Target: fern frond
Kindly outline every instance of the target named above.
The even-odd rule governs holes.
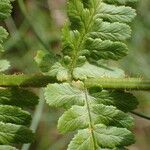
[[[2,145],[26,143],[32,142],[34,138],[34,134],[28,127],[30,124],[31,120],[31,116],[28,112],[23,110],[20,108],[18,107],[28,107],[35,106],[38,102],[38,97],[33,93],[27,90],[25,90],[18,88],[11,88],[7,89],[0,89],[0,144]],[[11,147],[7,147],[11,149],[9,150],[14,149]],[[0,147],[1,149],[1,145]]]
[[[17,150],[17,149],[13,147],[7,145],[16,144],[29,143],[33,141],[34,137],[34,133],[28,127],[30,124],[31,120],[31,116],[28,112],[21,109],[21,108],[35,106],[38,102],[38,97],[33,93],[27,90],[25,90],[18,88],[10,88],[4,89],[6,88],[0,88],[0,150]],[[10,0],[0,0],[0,20],[6,19],[10,14],[12,9],[11,2]],[[3,47],[2,45],[5,39],[7,38],[8,34],[6,30],[2,27],[0,27],[0,51],[3,51]],[[6,70],[10,65],[8,61],[4,60],[0,60],[0,72],[2,72]]]
[[[80,0],[75,1],[71,0],[68,4],[68,14],[71,22],[71,26],[74,30],[70,31],[69,32],[68,27],[65,26],[63,32],[64,37],[63,38],[63,49],[64,53],[69,55],[70,57],[70,54],[74,55],[75,53],[69,51],[78,51],[78,56],[81,55],[89,55],[90,59],[94,54],[94,60],[96,56],[97,57],[96,59],[115,59],[116,60],[121,58],[127,54],[127,47],[121,42],[119,41],[123,41],[129,38],[131,34],[131,30],[129,26],[126,24],[131,22],[135,16],[135,10],[130,7],[126,6],[121,6],[109,5],[104,3],[99,0],[95,0],[87,2],[89,6],[89,8],[85,8],[83,4]],[[67,54],[66,49],[69,50]],[[71,56],[71,58],[75,57],[76,56]],[[111,54],[112,55],[114,56],[111,58]],[[77,26],[78,27],[73,27],[73,26]],[[96,49],[95,47],[96,44]]]
[[[10,1],[11,0],[0,0],[0,20],[6,19],[9,15],[10,16],[11,11],[12,7]]]
[[[64,81],[68,80],[71,76],[76,79],[81,79],[83,73],[81,73],[80,77],[76,77],[76,68],[84,66],[87,62],[97,64],[98,61],[103,59],[110,60],[108,59],[116,60],[120,59],[128,54],[128,49],[125,43],[126,39],[130,38],[131,34],[131,30],[129,24],[133,20],[136,15],[135,10],[128,6],[118,6],[114,4],[119,3],[123,5],[127,4],[130,1],[110,1],[92,0],[86,1],[76,0],[70,0],[68,3],[68,15],[71,23],[66,23],[62,31],[62,51],[64,55],[62,60],[60,62],[61,65],[57,65],[60,63],[53,64],[55,65],[51,67],[56,69],[50,69],[50,74],[48,75],[56,76],[59,81]],[[91,77],[90,72],[84,76]],[[92,70],[95,70],[94,65]],[[79,71],[82,72],[82,67]],[[100,76],[102,75],[98,74],[100,78]],[[108,70],[110,69],[105,69]]]
[[[49,71],[48,70],[49,75],[55,76],[60,81],[65,81],[68,83],[56,84],[49,84],[46,89],[45,92],[46,101],[50,106],[67,108],[67,110],[60,118],[58,122],[58,130],[62,133],[78,130],[78,134],[73,139],[69,145],[67,150],[123,150],[127,146],[134,143],[134,137],[130,130],[133,125],[133,118],[126,113],[136,108],[138,104],[137,99],[132,94],[122,91],[107,91],[102,88],[88,89],[83,81],[88,78],[98,78],[102,77],[109,78],[125,78],[125,73],[120,69],[109,66],[101,63],[104,60],[118,60],[127,55],[128,51],[125,41],[131,37],[131,29],[129,25],[136,15],[135,10],[128,6],[137,1],[125,0],[68,0],[68,16],[70,22],[66,22],[62,31],[62,51],[63,55],[61,60],[53,65]]]

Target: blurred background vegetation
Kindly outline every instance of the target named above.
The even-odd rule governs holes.
[[[5,43],[5,47],[6,51],[1,58],[6,58],[10,61],[11,67],[7,73],[12,74],[16,73],[17,74],[23,73],[28,74],[35,73],[39,74],[39,70],[35,63],[33,58],[35,57],[37,50],[44,50],[45,48],[51,51],[59,52],[61,48],[61,28],[66,18],[66,4],[65,0],[28,0],[24,1],[27,13],[25,15],[23,9],[21,9],[21,4],[20,7],[17,0],[13,4],[13,12],[11,17],[5,21],[4,25],[7,29],[9,31],[10,35],[8,39]],[[139,0],[139,2],[136,7],[137,7],[137,12],[138,14],[132,25],[133,31],[133,36],[128,42],[130,49],[129,55],[120,61],[117,65],[118,65],[125,70],[127,75],[132,77],[145,78],[150,79],[149,74],[150,76],[150,0]],[[39,123],[37,130],[36,137],[36,141],[30,146],[30,150],[65,150],[68,143],[72,135],[66,135],[64,136],[59,134],[56,128],[58,118],[61,114],[62,110],[57,110],[49,107],[45,104],[42,109],[42,116]],[[150,150],[150,121],[134,116],[136,125],[133,131],[135,133],[137,142],[132,146],[128,148],[131,150]],[[134,94],[137,95],[140,104],[137,110],[150,117],[150,101],[149,99],[150,95],[146,92],[140,92]]]

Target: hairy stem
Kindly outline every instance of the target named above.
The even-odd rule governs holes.
[[[96,142],[93,130],[94,128],[91,114],[90,110],[90,106],[88,100],[88,93],[87,95],[88,92],[86,87],[84,83],[85,97],[85,102],[87,109],[89,120],[89,129],[91,133],[92,137],[94,150],[98,149],[96,147]]]
[[[48,83],[53,83],[57,82],[55,78],[49,76],[37,75],[24,75],[20,74],[22,75],[0,75],[0,87],[34,87],[36,88],[43,87],[47,86]]]
[[[94,79],[87,79],[85,82],[85,83],[88,88],[95,87],[106,89],[110,89],[125,90],[150,90],[150,80],[143,80],[139,78],[125,78],[121,79],[117,78],[98,78]]]
[[[89,79],[85,80],[85,84],[87,88],[97,87],[100,88],[107,89],[126,90],[138,90],[136,91],[145,90],[150,91],[150,80],[145,80],[134,78],[126,78],[122,79],[116,78],[95,78],[93,79]],[[48,85],[46,84],[58,82],[56,79],[56,78],[48,76],[40,75],[24,75],[20,74],[22,75],[0,75],[0,87],[37,87],[44,87]]]

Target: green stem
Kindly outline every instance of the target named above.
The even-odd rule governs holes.
[[[98,78],[94,79],[87,79],[85,82],[86,86],[89,88],[96,87],[104,89],[109,89],[126,90],[150,90],[150,80],[143,80],[139,78],[126,78],[122,79],[116,78]]]
[[[44,108],[44,103],[45,105],[43,90],[41,90],[40,93],[40,101],[36,108],[35,112],[34,113],[34,114],[30,128],[31,129],[32,129],[35,133],[37,129],[41,118],[42,113]],[[30,148],[31,144],[30,142],[29,144],[25,144],[23,145],[21,150],[28,150]]]
[[[49,76],[37,75],[0,75],[0,87],[34,87],[36,88],[43,87],[47,86],[48,83],[53,83],[57,82],[55,78]]]
[[[96,144],[95,136],[93,131],[94,129],[92,118],[91,114],[90,107],[88,100],[88,93],[87,95],[88,92],[86,87],[84,83],[85,95],[85,102],[87,109],[89,120],[89,129],[91,133],[93,142],[94,150],[98,149],[95,147],[97,147]]]
[[[54,54],[52,52],[48,51],[50,48],[46,42],[45,44],[45,42],[41,37],[41,36],[37,30],[35,28],[33,22],[32,24],[32,20],[29,15],[30,14],[27,14],[26,8],[24,4],[24,1],[22,0],[18,0],[18,3],[21,11],[26,19],[28,23],[31,27],[35,35],[41,44],[44,46],[45,50],[46,50],[52,54],[53,56]]]
[[[97,87],[98,88],[108,89],[125,90],[137,90],[137,91],[141,90],[150,91],[150,80],[144,80],[136,78],[127,78],[123,79],[117,78],[95,78],[93,79],[89,79],[85,80],[85,84],[87,88]],[[38,88],[47,86],[47,84],[52,83],[58,82],[56,79],[56,78],[44,75],[24,75],[20,74],[22,75],[0,75],[0,87],[33,87]]]

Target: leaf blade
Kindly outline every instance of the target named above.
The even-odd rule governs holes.
[[[29,143],[33,141],[34,137],[34,135],[32,131],[26,127],[25,126],[17,125],[12,124],[8,123],[5,124],[5,123],[0,122],[0,144],[10,144],[17,143],[15,144],[24,143]]]
[[[38,105],[38,99],[39,99],[37,95],[36,95],[32,92],[28,90],[17,88],[9,88],[5,89],[0,89],[0,105],[10,105],[22,107],[31,107],[36,105],[37,103]]]
[[[93,131],[96,139],[97,144],[97,148],[101,148],[99,147],[111,149],[122,146],[127,146],[133,143],[134,141],[134,140],[133,136],[131,132],[124,128],[108,127],[105,126],[101,124],[95,127]],[[81,150],[85,150],[85,149],[89,150],[93,150],[92,145],[92,141],[91,134],[89,129],[85,129],[83,130],[79,130],[77,134],[73,139],[69,145],[68,148],[68,150],[74,150],[76,149]]]
[[[83,105],[84,103],[84,92],[75,87],[72,86],[68,83],[59,84],[55,83],[56,84],[49,84],[45,90],[45,97],[47,102],[50,106],[59,107],[64,107],[69,106],[75,104]]]
[[[103,66],[103,67],[104,68],[100,67],[87,63],[86,62],[83,66],[75,68],[73,74],[74,78],[77,79],[83,80],[89,78],[96,78],[107,76],[105,77],[110,77],[119,78],[117,77],[123,78],[125,76],[124,71],[121,71],[123,70],[116,68],[112,68],[111,66],[111,68]]]
[[[102,104],[91,104],[90,107],[90,111],[93,125],[100,124],[104,124],[108,126],[114,126],[126,128],[131,129],[129,128],[133,127],[133,118],[121,111],[112,106],[106,106]],[[87,110],[85,106],[73,106],[72,108],[67,111],[59,118],[58,125],[58,130],[63,133],[64,133],[77,130],[78,129],[83,129],[88,127],[89,125],[89,121],[88,114]]]
[[[31,116],[28,112],[24,111],[17,107],[12,106],[0,105],[0,122],[8,123],[12,123],[20,125],[29,125],[31,121]]]
[[[11,0],[0,0],[0,20],[6,19],[10,14],[11,12],[12,7],[10,1]]]

